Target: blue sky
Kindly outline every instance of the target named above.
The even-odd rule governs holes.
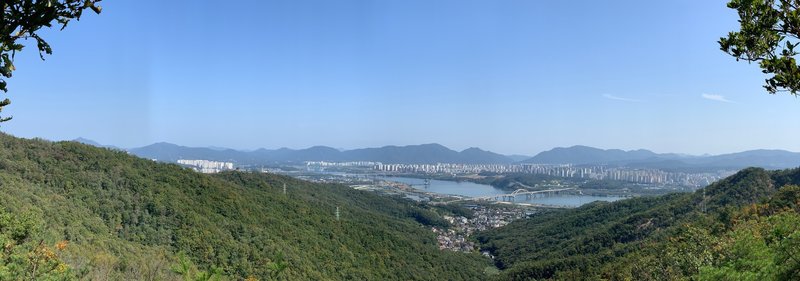
[[[436,142],[458,150],[475,146],[502,153],[532,154],[555,147],[580,144],[606,148],[638,149],[695,154],[732,152],[758,148],[774,148],[800,151],[800,128],[796,122],[800,100],[789,95],[768,95],[761,86],[764,78],[756,64],[740,63],[718,50],[717,39],[737,27],[735,11],[725,8],[725,1],[449,1],[445,0],[317,1],[103,1],[103,15],[89,14],[63,31],[42,32],[54,48],[54,54],[41,62],[33,46],[16,57],[17,70],[9,81],[11,105],[2,112],[15,118],[0,126],[0,130],[19,136],[58,140],[82,137],[127,148],[163,141],[192,146],[221,146],[241,149],[290,147],[301,148],[317,145],[347,148],[416,144]]]

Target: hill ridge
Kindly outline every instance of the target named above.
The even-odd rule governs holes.
[[[495,255],[497,265],[504,270],[501,279],[514,280],[545,279],[593,279],[592,276],[606,276],[610,279],[674,279],[681,274],[697,274],[676,272],[672,275],[657,277],[645,274],[660,274],[661,267],[671,267],[673,260],[666,260],[663,251],[669,251],[670,243],[681,243],[686,235],[710,235],[725,232],[742,218],[735,218],[736,213],[746,209],[784,208],[778,204],[764,203],[763,207],[752,207],[759,203],[783,196],[782,191],[786,188],[792,198],[778,200],[797,205],[800,181],[800,168],[775,171],[768,171],[761,168],[748,168],[693,193],[678,193],[655,197],[644,197],[610,202],[594,202],[578,208],[541,214],[526,220],[515,221],[505,227],[480,233],[477,238],[483,245],[483,249],[490,251]],[[703,249],[696,249],[698,241],[690,241],[678,248],[685,256],[668,257],[691,260],[694,255],[702,254]],[[637,268],[637,262],[646,263]]]
[[[141,157],[169,162],[174,162],[181,158],[203,159],[217,161],[230,161],[242,164],[263,164],[289,162],[320,161],[338,162],[349,161],[366,161],[407,164],[463,163],[472,164],[506,164],[514,162],[510,157],[480,149],[466,149],[459,152],[435,143],[402,146],[390,145],[381,147],[352,149],[343,151],[327,146],[318,145],[303,149],[295,149],[283,148],[272,150],[262,148],[249,152],[234,150],[224,150],[196,147],[186,147],[173,144],[157,143],[142,147],[130,149],[130,152]]]
[[[694,156],[671,153],[657,153],[644,149],[627,150],[615,149],[601,149],[588,146],[578,145],[569,147],[558,147],[538,154],[521,162],[535,164],[564,164],[587,165],[611,165],[665,169],[698,168],[739,169],[754,166],[772,169],[780,169],[791,168],[800,166],[800,153],[777,149],[758,149],[726,154]]]
[[[441,223],[438,214],[426,206],[333,184],[315,184],[283,176],[255,173],[228,172],[214,175],[200,174],[174,164],[159,163],[114,150],[104,149],[69,141],[56,142],[22,139],[0,133],[0,193],[4,194],[0,203],[0,226],[5,223],[6,213],[16,217],[32,217],[36,223],[27,241],[41,241],[49,246],[64,240],[60,254],[74,271],[63,271],[77,278],[92,279],[141,280],[148,274],[169,280],[176,278],[170,268],[177,263],[179,254],[184,252],[199,269],[219,268],[223,274],[234,279],[253,277],[264,280],[277,276],[281,279],[343,280],[348,279],[371,280],[480,280],[488,260],[477,255],[468,255],[438,250],[434,233],[415,217],[427,217],[426,223]],[[15,253],[27,247],[32,251],[37,245],[31,242],[13,246]],[[285,270],[276,272],[269,268],[278,261],[287,266]],[[341,207],[341,220],[335,219],[334,210]],[[283,183],[288,186],[287,194],[282,193]]]

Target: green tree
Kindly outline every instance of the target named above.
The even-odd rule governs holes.
[[[198,269],[196,265],[184,254],[180,253],[178,257],[178,264],[172,267],[174,272],[182,276],[184,281],[217,281],[222,280],[222,271],[219,267],[213,266],[206,270],[202,270]]]
[[[720,38],[719,42],[721,50],[733,56],[738,60],[744,60],[748,62],[758,62],[763,73],[771,75],[765,82],[764,86],[769,93],[786,92],[796,96],[800,90],[800,69],[795,58],[798,53],[795,49],[800,42],[800,0],[732,0],[726,5],[730,8],[737,10],[739,16],[740,30],[729,33],[727,37]]]
[[[15,68],[13,61],[15,53],[22,50],[24,46],[21,42],[30,39],[35,40],[42,60],[45,54],[52,54],[51,46],[37,33],[42,27],[51,27],[53,23],[57,23],[63,30],[72,19],[79,20],[84,10],[88,8],[97,13],[101,12],[101,7],[96,4],[102,0],[2,0],[3,14],[0,18],[0,62],[0,75],[5,78],[10,78]],[[7,81],[0,77],[0,90],[7,93]],[[6,106],[10,104],[10,100],[6,98],[0,101],[0,112]],[[8,121],[12,118],[0,116],[0,122]]]
[[[277,257],[273,260],[268,262],[267,265],[268,270],[272,279],[277,279],[281,274],[288,266],[288,264],[284,259],[283,253],[278,253]]]
[[[721,243],[711,248],[719,250],[714,264],[701,267],[699,273],[698,280],[798,280],[800,276],[800,215],[793,211],[787,211],[767,217],[759,217],[743,222],[722,237]]]
[[[0,208],[0,248],[0,280],[71,280],[75,277],[69,266],[61,260],[60,254],[67,246],[67,242],[60,242],[51,247],[41,239],[36,237],[40,234],[42,223],[29,214],[15,215]]]

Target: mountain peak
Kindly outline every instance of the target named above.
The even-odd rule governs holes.
[[[658,156],[658,154],[648,150],[643,149],[626,151],[618,149],[602,149],[581,145],[576,145],[569,147],[560,147],[542,152],[524,162],[528,163],[549,164],[606,164],[624,161],[644,160]]]
[[[80,143],[94,146],[101,147],[102,145],[95,141],[81,137],[79,137],[73,140],[72,141]]]
[[[745,204],[755,203],[759,198],[763,198],[772,194],[777,190],[772,177],[775,173],[767,171],[762,168],[758,168],[751,167],[742,170],[726,178],[716,182],[704,188],[703,191],[697,191],[698,195],[702,192],[704,199],[710,201],[710,206],[716,206],[713,208],[728,206],[737,206]]]
[[[405,148],[421,148],[434,149],[447,150],[451,150],[451,149],[443,145],[436,143],[429,143],[425,144],[413,145],[400,146],[398,147]]]
[[[327,146],[317,145],[318,146],[313,146],[306,149],[309,150],[317,150],[334,151],[341,151],[337,149],[332,147]]]

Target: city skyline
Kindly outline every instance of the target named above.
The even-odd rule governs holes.
[[[297,151],[321,147],[332,148],[341,152],[353,151],[363,149],[374,149],[390,147],[406,147],[430,145],[441,145],[448,149],[458,152],[476,148],[484,151],[496,153],[507,157],[518,156],[533,157],[543,152],[549,152],[558,149],[578,147],[585,147],[603,150],[607,151],[612,150],[621,150],[627,152],[646,150],[660,155],[667,154],[671,154],[689,157],[704,157],[738,153],[750,151],[767,150],[787,151],[793,153],[800,153],[800,151],[794,151],[786,149],[776,148],[756,148],[747,150],[726,152],[715,154],[708,153],[700,154],[694,154],[671,151],[657,151],[646,148],[636,148],[632,149],[618,148],[610,147],[612,148],[597,147],[579,144],[566,146],[558,146],[543,150],[529,153],[504,153],[476,146],[472,146],[463,148],[457,148],[438,143],[428,143],[397,145],[392,144],[372,147],[359,147],[347,148],[335,147],[322,144],[314,145],[307,147],[291,147],[287,146],[275,147],[240,148],[211,145],[203,146],[189,146],[178,143],[164,142],[157,142],[141,146],[131,147],[124,147],[112,144],[98,142],[87,138],[79,137],[74,139],[52,140],[48,141],[75,141],[95,146],[114,148],[126,150],[136,149],[159,144],[166,144],[175,145],[188,148],[199,148],[215,150],[232,150],[242,152],[252,152],[263,149],[274,151],[283,149],[287,149]],[[361,161],[369,161],[367,160],[358,160]]]
[[[104,3],[104,13],[75,22],[63,32],[47,31],[42,33],[55,52],[42,63],[32,46],[15,56],[17,70],[8,85],[12,105],[3,110],[15,119],[0,126],[0,130],[17,136],[64,140],[82,137],[122,147],[137,147],[163,141],[193,147],[215,146],[242,149],[290,147],[296,149],[320,145],[343,149],[436,143],[458,150],[475,147],[499,153],[530,155],[556,147],[578,145],[629,150],[637,149],[697,155],[730,153],[754,149],[780,149],[800,152],[800,129],[794,121],[798,100],[788,95],[767,95],[762,86],[764,77],[756,65],[740,63],[720,51],[716,39],[737,28],[736,12],[725,7],[725,1],[673,1],[666,3],[615,2],[611,3],[532,3],[521,1],[417,1],[387,2],[247,1],[233,5],[187,2],[128,1]]]

